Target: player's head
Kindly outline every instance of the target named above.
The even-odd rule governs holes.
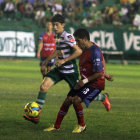
[[[64,31],[65,21],[64,17],[61,15],[59,14],[55,14],[57,15],[53,16],[52,21],[55,32],[58,34],[62,33]]]
[[[48,19],[46,22],[46,29],[50,31],[54,28],[53,27],[51,20]]]
[[[77,29],[74,33],[74,35],[77,45],[82,49],[84,49],[88,47],[91,42],[90,41],[90,37],[89,33],[86,29],[82,28]]]
[[[90,37],[89,33],[86,29],[82,28],[77,29],[74,33],[74,36],[81,39],[86,39],[90,41]]]

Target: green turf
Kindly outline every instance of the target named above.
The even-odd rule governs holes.
[[[50,126],[54,122],[59,108],[67,93],[69,88],[64,81],[56,85],[49,90],[47,97],[46,103],[42,111],[41,116],[40,123],[36,125],[26,121],[22,117],[25,104],[31,101],[35,101],[37,96],[40,84],[42,80],[39,69],[39,61],[30,60],[18,61],[4,60],[0,60],[0,140],[65,140],[140,140],[140,65],[133,65],[107,64],[107,70],[109,73],[114,75],[114,82],[106,82],[106,87],[105,91],[110,94],[110,99],[112,104],[112,108],[110,112],[107,112],[101,102],[92,102],[88,109],[84,106],[85,121],[87,126],[87,130],[81,134],[73,134],[71,133],[74,127],[77,123],[75,113],[72,107],[70,109],[62,124],[59,132],[43,132],[43,129]]]

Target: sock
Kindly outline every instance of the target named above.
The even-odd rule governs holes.
[[[54,126],[56,129],[59,129],[62,121],[64,117],[68,111],[70,105],[68,106],[66,106],[65,107],[64,102],[60,108],[59,112],[58,112],[56,120]]]
[[[103,101],[105,99],[105,95],[103,94],[99,94],[98,96],[93,99],[96,101]]]
[[[40,92],[39,91],[37,101],[36,101],[40,106],[40,108],[42,108],[45,102],[46,97],[46,93]]]
[[[80,104],[76,105],[73,105],[77,116],[79,126],[80,125],[81,126],[85,126],[84,120],[83,109],[82,105]]]

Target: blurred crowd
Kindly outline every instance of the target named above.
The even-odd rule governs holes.
[[[109,5],[103,4],[105,0],[0,0],[0,18],[7,17],[5,18],[9,21],[14,20],[22,20],[22,18],[28,18],[34,21],[38,24],[39,27],[44,26],[46,20],[51,18],[54,15],[58,13],[64,15],[66,19],[66,22],[76,26],[82,25],[88,27],[100,26],[104,26],[104,24],[111,24],[118,28],[123,25],[130,24],[137,28],[135,29],[140,29],[140,0],[116,0],[113,5]],[[99,9],[100,5],[104,5],[103,6]]]

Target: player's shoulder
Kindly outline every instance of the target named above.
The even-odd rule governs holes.
[[[46,32],[43,32],[39,35],[42,36],[46,34]]]
[[[74,36],[71,34],[65,31],[64,31],[62,35],[63,39],[67,42],[75,42]]]
[[[101,51],[99,46],[97,44],[93,43],[92,47],[91,45],[91,50],[97,51]]]
[[[99,46],[97,44],[93,43],[93,44],[90,48],[91,53],[94,54],[102,54],[101,50]]]

